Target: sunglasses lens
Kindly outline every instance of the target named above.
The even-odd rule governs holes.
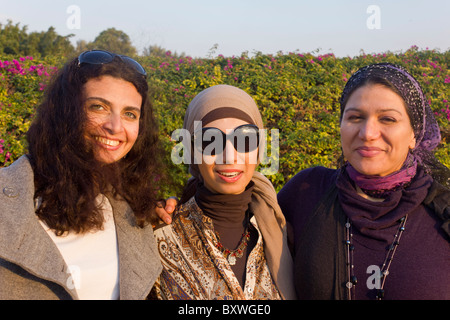
[[[78,60],[80,65],[83,63],[94,64],[106,64],[112,62],[115,56],[118,56],[125,63],[130,67],[140,74],[146,76],[147,74],[144,68],[136,61],[128,56],[118,55],[105,51],[101,50],[94,50],[92,51],[88,51],[84,52],[79,56]]]
[[[247,153],[256,150],[259,144],[259,130],[257,126],[253,125],[244,125],[238,127],[231,133],[227,135],[217,128],[203,128],[201,135],[195,135],[193,138],[194,147],[205,155],[214,155],[219,152],[224,150],[227,140],[231,141],[236,151],[240,153]]]
[[[224,135],[222,131],[216,128],[203,128],[202,131],[202,153],[206,155],[210,155],[213,156],[217,154],[215,153],[220,153],[221,150],[215,150],[218,149],[223,149],[224,144],[224,140],[220,141],[222,139],[224,139]]]
[[[146,71],[145,70],[138,62],[131,58],[126,56],[121,56],[122,60],[137,71],[139,73],[145,76],[147,75]]]
[[[110,63],[113,60],[114,56],[110,53],[106,51],[96,50],[92,51],[87,51],[82,53],[79,57],[79,63],[100,64]]]
[[[233,143],[236,150],[240,153],[247,153],[256,150],[259,144],[259,130],[257,126],[251,125],[244,125],[235,129],[233,136]]]

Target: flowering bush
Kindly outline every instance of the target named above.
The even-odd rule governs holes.
[[[182,127],[185,109],[194,96],[202,90],[210,86],[222,83],[233,85],[243,89],[254,98],[261,110],[266,127],[280,129],[280,170],[274,175],[268,176],[278,191],[296,172],[309,167],[319,165],[334,167],[340,154],[339,119],[339,110],[338,101],[342,90],[349,77],[361,67],[372,63],[389,62],[403,66],[417,77],[422,86],[439,123],[442,133],[442,141],[436,152],[436,156],[450,168],[450,157],[449,98],[450,92],[448,64],[450,60],[450,51],[442,53],[431,50],[419,50],[415,46],[403,53],[393,53],[389,52],[372,55],[363,54],[357,57],[336,58],[333,54],[321,54],[291,52],[286,54],[269,55],[257,54],[250,59],[245,53],[238,57],[225,57],[221,55],[213,59],[198,59],[173,57],[170,54],[163,58],[144,58],[140,60],[149,72],[149,84],[151,88],[163,142],[166,147],[167,161],[177,186],[183,185],[189,175],[185,167],[171,164],[170,151],[177,142],[169,140],[174,129]]]
[[[179,142],[171,140],[172,131],[182,127],[185,109],[194,96],[204,89],[217,84],[230,84],[243,89],[253,97],[260,108],[267,129],[280,129],[280,167],[276,174],[269,176],[278,191],[295,173],[305,168],[317,165],[334,167],[340,154],[339,119],[338,99],[347,80],[360,67],[372,63],[389,62],[404,66],[415,76],[422,85],[442,131],[442,141],[435,154],[440,161],[450,168],[450,102],[450,72],[447,67],[450,60],[450,50],[442,53],[431,50],[420,50],[414,46],[403,53],[384,53],[369,55],[365,54],[355,57],[336,58],[333,54],[305,53],[292,52],[273,55],[256,54],[250,58],[245,52],[241,56],[225,57],[220,55],[215,58],[199,59],[175,56],[168,52],[163,56],[143,57],[137,58],[147,70],[150,90],[159,124],[160,135],[165,151],[171,181],[166,182],[165,190],[171,190],[169,195],[179,194],[189,175],[186,166],[173,164],[170,159],[171,150]],[[10,164],[27,150],[24,137],[43,89],[54,69],[62,66],[61,58],[48,57],[41,61],[36,61],[29,57],[0,59],[0,166]]]
[[[46,61],[35,61],[32,57],[26,57],[0,59],[0,165],[6,165],[11,163],[26,151],[26,144],[25,135],[29,127],[34,115],[36,106],[41,98],[45,86],[51,75],[57,68],[51,65]]]

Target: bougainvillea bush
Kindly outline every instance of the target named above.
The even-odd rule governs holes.
[[[450,73],[448,66],[450,59],[450,51],[420,50],[414,46],[405,52],[396,53],[362,54],[356,57],[337,58],[333,54],[305,53],[294,52],[269,55],[257,53],[250,58],[246,52],[239,56],[227,57],[220,55],[214,58],[197,59],[173,55],[168,51],[164,57],[136,57],[148,71],[148,81],[159,124],[160,136],[165,152],[168,178],[163,187],[164,195],[179,195],[189,175],[186,164],[176,165],[171,160],[172,149],[180,142],[170,139],[174,130],[182,128],[185,109],[194,96],[202,90],[216,84],[230,84],[243,89],[254,98],[261,110],[266,128],[279,130],[279,169],[268,176],[278,191],[296,172],[309,167],[319,165],[335,168],[340,149],[338,99],[347,80],[358,68],[371,63],[390,62],[403,66],[411,72],[422,85],[426,96],[435,114],[442,132],[442,141],[436,151],[436,157],[450,168]],[[25,134],[33,117],[35,108],[52,73],[63,65],[62,57],[48,57],[38,62],[29,57],[0,57],[0,166],[6,166],[26,152]]]
[[[46,84],[51,76],[58,68],[53,65],[56,59],[50,59],[47,61],[36,61],[31,57],[23,57],[0,59],[0,166],[4,166],[10,164],[21,155],[26,152],[26,144],[25,135],[29,127],[35,113],[35,109],[41,98]]]

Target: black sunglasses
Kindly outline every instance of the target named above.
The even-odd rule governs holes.
[[[138,62],[133,59],[129,57],[124,55],[120,55],[106,51],[102,50],[92,50],[90,51],[86,51],[80,54],[78,58],[78,63],[79,67],[82,63],[93,64],[107,64],[112,62],[115,57],[119,57],[120,59],[134,70],[145,77],[147,76],[147,72],[145,70]]]
[[[202,128],[200,137],[194,133],[192,140],[193,145],[201,148],[202,154],[207,147],[216,142],[217,138],[222,144],[218,146],[222,147],[222,152],[225,148],[227,141],[231,141],[236,151],[240,153],[247,153],[256,150],[259,145],[259,128],[255,125],[249,124],[245,124],[235,128],[232,133],[226,134],[216,127],[206,127]],[[213,145],[210,155],[214,155],[221,150],[216,150],[217,147]],[[201,144],[195,141],[199,139],[201,140]]]

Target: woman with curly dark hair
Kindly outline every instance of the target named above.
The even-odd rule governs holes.
[[[0,299],[140,299],[146,297],[161,269],[158,255],[154,249],[154,239],[151,225],[156,203],[156,179],[160,178],[159,152],[157,130],[148,93],[146,73],[142,66],[131,58],[99,50],[85,52],[65,65],[48,88],[42,104],[38,108],[36,118],[28,131],[29,152],[9,167],[0,170]]]

